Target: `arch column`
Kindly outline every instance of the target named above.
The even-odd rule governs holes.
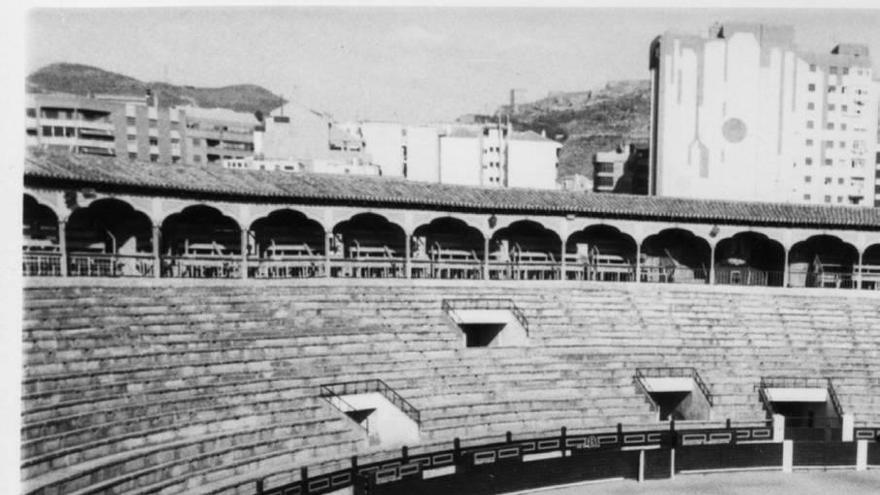
[[[405,271],[405,278],[409,280],[412,276],[412,258],[411,249],[412,237],[411,233],[406,232],[405,235],[404,247],[405,259],[405,263],[404,267]]]
[[[60,252],[60,274],[63,278],[68,276],[68,260],[66,238],[66,225],[67,221],[66,218],[59,218],[58,223],[59,246]]]
[[[856,277],[856,289],[862,289],[863,272],[862,268],[863,262],[863,257],[864,251],[858,249],[858,261]]]
[[[635,260],[635,272],[634,276],[636,284],[641,282],[641,246],[642,240],[636,241]]]
[[[328,231],[325,227],[324,246],[324,277],[327,278],[331,277],[331,260],[330,256],[331,240],[333,235],[332,226]]]
[[[154,271],[153,276],[155,278],[161,278],[161,272],[160,245],[161,225],[152,224],[152,251]]]
[[[709,271],[708,275],[709,279],[709,285],[715,285],[715,255],[716,243],[712,242],[714,243],[710,243]]]
[[[240,279],[248,279],[248,254],[247,250],[248,240],[248,231],[247,227],[240,227]]]
[[[790,287],[790,268],[789,263],[790,251],[790,247],[787,245],[783,245],[784,256],[783,271],[783,287]]]
[[[490,277],[489,269],[490,251],[490,247],[491,233],[484,236],[484,250],[482,276],[483,280],[488,280]]]

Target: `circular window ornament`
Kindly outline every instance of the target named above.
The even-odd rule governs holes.
[[[730,118],[724,122],[722,129],[723,136],[729,143],[739,143],[746,137],[747,131],[747,126],[740,118]]]

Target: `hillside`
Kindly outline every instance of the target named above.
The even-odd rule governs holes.
[[[158,82],[144,82],[134,78],[87,65],[60,63],[44,66],[27,77],[28,90],[32,92],[60,92],[84,95],[88,94],[143,95],[149,87],[158,98],[160,106],[190,105],[207,108],[224,108],[242,112],[253,113],[259,110],[265,114],[284,103],[282,98],[259,86],[248,84],[226,86],[214,88],[202,88]]]
[[[647,141],[649,133],[650,107],[650,80],[612,82],[597,90],[565,93],[553,93],[540,100],[519,105],[512,119],[516,129],[546,130],[548,136],[554,137],[563,143],[560,159],[559,175],[579,173],[592,177],[592,158],[597,151],[606,150],[626,141]],[[509,106],[502,106],[495,114],[507,114]]]

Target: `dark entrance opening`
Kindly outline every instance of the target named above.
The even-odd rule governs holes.
[[[682,406],[685,401],[692,393],[688,391],[671,391],[669,392],[651,392],[650,396],[659,407],[660,411],[660,420],[665,421],[671,419],[680,420],[693,419],[687,417]]]
[[[466,347],[488,347],[499,335],[506,325],[505,323],[462,323],[458,325],[466,335]]]

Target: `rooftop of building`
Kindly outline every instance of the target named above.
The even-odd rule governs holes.
[[[25,159],[24,174],[26,184],[54,187],[93,188],[97,190],[194,197],[216,197],[248,201],[253,200],[272,202],[301,202],[321,204],[359,204],[407,208],[486,212],[521,212],[531,214],[564,214],[641,219],[675,219],[682,222],[715,221],[731,224],[853,228],[880,231],[880,208],[700,200],[609,194],[590,194],[553,190],[486,188],[407,181],[402,179],[313,174],[281,174],[265,171],[231,170],[216,166],[172,165],[117,158],[70,154],[31,149]]]
[[[259,123],[255,115],[251,113],[241,112],[237,112],[229,109],[219,108],[206,108],[190,106],[179,107],[180,110],[184,111],[189,120],[205,120],[229,122],[234,122],[239,124],[252,125],[256,125]]]

